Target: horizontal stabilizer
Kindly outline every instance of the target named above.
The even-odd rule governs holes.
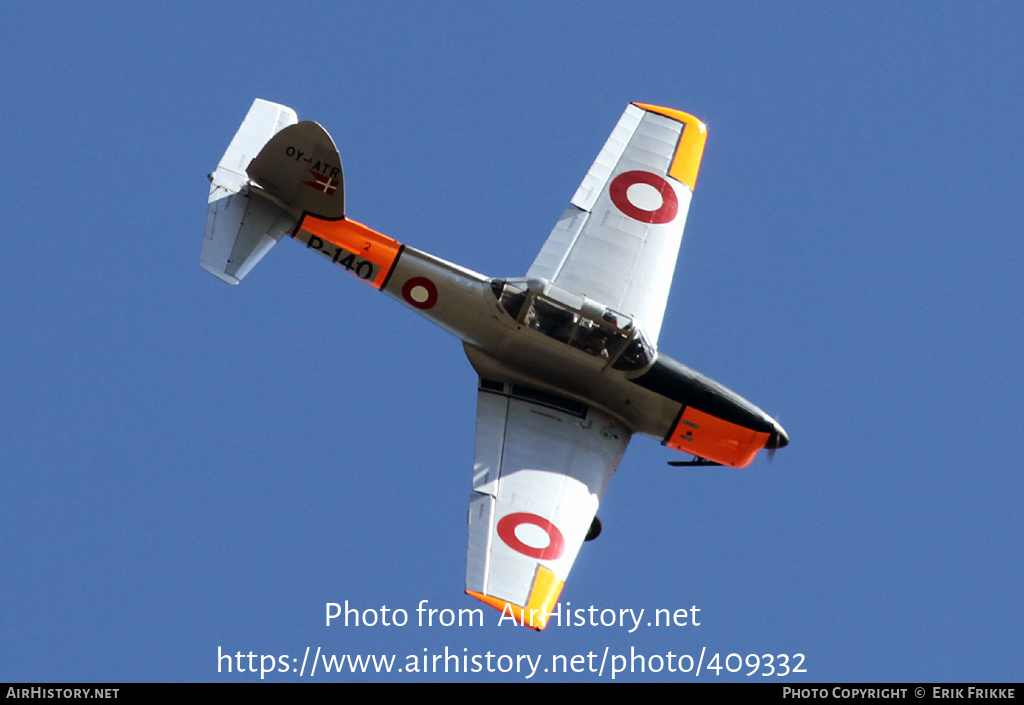
[[[290,233],[296,225],[296,219],[286,211],[268,200],[254,196],[248,188],[242,193],[232,193],[221,190],[216,199],[211,195],[208,211],[206,232],[200,262],[201,266],[229,284],[238,284],[248,273],[283,236]]]
[[[259,190],[250,188],[246,170],[250,163],[276,133],[297,122],[296,114],[290,108],[263,100],[255,100],[211,178],[205,234],[200,259],[201,266],[227,283],[237,284],[280,239],[294,229],[297,218],[272,200],[257,195]]]

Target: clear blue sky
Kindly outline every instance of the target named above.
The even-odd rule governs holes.
[[[807,674],[759,681],[1020,681],[1022,669],[1022,474],[1024,135],[1020,127],[1024,10],[1012,3],[535,3],[381,3],[12,3],[0,28],[5,236],[0,269],[0,681],[252,681],[260,675],[218,672],[217,651],[302,656],[307,646],[335,654],[457,654],[562,655],[803,654]],[[705,119],[709,136],[660,341],[661,350],[729,386],[781,420],[792,445],[746,470],[668,468],[677,455],[647,438],[634,439],[600,510],[605,534],[583,549],[562,596],[577,609],[701,608],[700,627],[552,627],[541,634],[498,624],[495,611],[477,628],[414,627],[417,603],[454,610],[478,606],[463,590],[475,409],[475,376],[455,339],[287,241],[235,289],[197,266],[210,173],[255,96],[284,103],[329,129],[344,159],[349,215],[411,245],[493,276],[522,276],[629,100],[673,106]],[[404,628],[323,626],[326,601],[408,610]],[[522,674],[402,674],[380,680],[523,680]],[[638,680],[748,680],[741,674],[633,674]],[[538,673],[533,680],[610,680],[604,675]],[[317,674],[319,681],[371,678]]]

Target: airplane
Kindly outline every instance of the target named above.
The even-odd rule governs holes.
[[[200,265],[227,283],[237,284],[284,235],[458,337],[479,379],[465,592],[538,631],[546,626],[582,544],[601,532],[596,510],[633,434],[649,436],[694,458],[671,464],[746,467],[763,448],[771,453],[789,443],[785,429],[765,412],[713,380],[659,352],[657,344],[686,219],[707,136],[705,124],[678,110],[631,102],[524,277],[495,279],[423,252],[346,217],[341,158],[331,136],[316,122],[299,120],[292,109],[257,98],[212,175]]]

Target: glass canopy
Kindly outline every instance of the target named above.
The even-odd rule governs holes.
[[[544,335],[594,356],[611,362],[613,368],[626,371],[642,369],[652,361],[655,353],[631,318],[583,297],[561,289],[544,280],[496,280],[491,280],[491,288],[502,309],[518,323],[537,331]]]

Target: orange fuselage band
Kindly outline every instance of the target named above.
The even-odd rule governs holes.
[[[367,283],[379,290],[387,279],[402,248],[400,243],[389,237],[351,219],[328,220],[308,215],[303,218],[296,231],[295,237],[307,242],[310,234],[332,244],[342,252],[354,255],[354,262],[372,262],[374,275]],[[346,260],[336,255],[331,258],[338,264]]]

